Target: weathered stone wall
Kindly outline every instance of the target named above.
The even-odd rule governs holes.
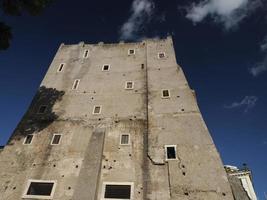
[[[219,156],[198,108],[194,94],[188,85],[181,68],[177,65],[171,37],[164,40],[148,40],[139,43],[97,44],[61,45],[29,109],[16,129],[8,143],[0,155],[0,200],[16,200],[21,198],[29,179],[48,180],[53,180],[57,181],[55,193],[53,199],[58,200],[94,200],[103,198],[103,182],[133,182],[133,199],[137,200],[146,199],[154,200],[183,199],[197,199],[210,200],[225,199],[229,200],[233,199],[227,178]],[[164,145],[177,145],[177,151],[178,159],[166,162],[165,158]],[[60,145],[50,146],[51,139],[54,133],[62,134]],[[130,134],[130,145],[120,145],[120,136],[125,133]],[[32,145],[23,145],[23,140],[27,134],[34,134]],[[161,89],[169,89],[172,97],[165,99],[161,98]],[[47,112],[43,114],[36,114],[40,105],[48,105]],[[134,90],[125,89],[125,81],[134,81]],[[96,115],[91,114],[95,105],[101,105],[101,113]],[[77,90],[72,89],[74,79],[81,79]],[[102,71],[103,64],[110,64],[110,71]],[[158,59],[158,52],[166,52],[166,58]],[[128,49],[135,49],[135,55],[128,55]],[[58,73],[58,68],[61,63],[65,63],[63,70]],[[83,57],[85,50],[89,50],[88,58]]]

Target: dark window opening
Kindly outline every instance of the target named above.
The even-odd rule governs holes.
[[[53,137],[52,143],[50,143],[54,145],[59,144],[61,137],[61,135],[57,134],[56,133]]]
[[[165,53],[159,53],[159,58],[164,58],[165,57]]]
[[[43,105],[39,107],[38,113],[41,114],[45,113],[47,108],[47,106]]]
[[[129,135],[125,134],[124,134],[122,135],[121,136],[121,144],[124,145],[122,144],[126,145],[129,144]]]
[[[169,91],[170,90],[163,90],[162,93],[163,97],[169,97],[170,96]]]
[[[94,114],[99,114],[101,110],[101,107],[99,106],[95,106],[94,109]]]
[[[62,64],[64,63],[60,64],[60,66],[58,70],[58,72],[61,72],[63,70],[64,64]]]
[[[86,50],[84,53],[84,58],[87,58],[88,56],[88,52],[90,51]]]
[[[131,185],[106,185],[105,190],[105,194],[104,198],[108,198],[121,199],[130,199],[131,197]]]
[[[50,196],[51,195],[54,184],[54,183],[38,182],[31,182],[26,194],[29,195],[47,196]]]
[[[33,137],[33,135],[27,135],[25,139],[24,144],[31,144]]]
[[[75,80],[73,85],[73,89],[77,89],[78,88],[79,80],[77,80],[79,79]]]
[[[104,65],[103,67],[103,71],[108,71],[109,69],[109,65]]]
[[[135,50],[134,49],[130,49],[129,52],[130,55],[135,53]]]
[[[127,82],[126,85],[126,89],[133,89],[133,82]]]
[[[171,147],[167,147],[167,159],[176,159],[176,151],[174,146],[169,146]]]

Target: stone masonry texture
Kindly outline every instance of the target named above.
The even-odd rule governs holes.
[[[97,44],[83,44],[69,45],[61,44],[29,108],[15,130],[7,144],[0,153],[0,200],[42,199],[65,200],[105,200],[105,184],[126,184],[131,185],[131,200],[234,200],[222,162],[200,112],[194,91],[190,88],[182,70],[176,61],[172,38],[162,39],[150,39],[135,43]],[[26,195],[30,180],[45,181],[54,181],[54,192],[49,197],[43,196],[30,197]],[[166,160],[166,150],[165,145],[174,145],[176,149],[175,159]],[[59,145],[50,145],[54,134],[61,134],[61,139]],[[129,134],[129,145],[120,144],[121,134]],[[31,144],[24,144],[25,137],[32,134],[33,138]],[[126,81],[133,81],[133,88],[126,89]],[[161,95],[163,90],[169,90],[169,97],[165,98]],[[94,115],[93,110],[95,106],[100,106],[100,113]],[[78,88],[73,89],[74,80],[79,80]],[[46,106],[45,113],[39,113],[40,106]],[[109,70],[103,71],[103,65],[109,65]],[[130,49],[134,50],[133,54],[129,54]],[[59,70],[61,64],[65,65]]]

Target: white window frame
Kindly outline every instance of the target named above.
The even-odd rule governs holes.
[[[92,114],[96,115],[100,115],[102,110],[102,106],[100,105],[94,105]],[[95,113],[95,109],[96,107],[100,107],[100,109],[99,113]]]
[[[110,64],[103,64],[102,69],[102,71],[109,71],[111,66]],[[106,70],[104,70],[105,65],[106,66],[108,66],[108,69]]]
[[[166,53],[164,52],[158,52],[158,59],[162,59],[166,58]],[[160,55],[161,54],[165,55],[164,56],[164,57],[161,58]]]
[[[77,90],[79,86],[80,82],[80,79],[75,79],[72,86],[72,90]],[[74,89],[76,81],[78,81],[76,89],[75,87]]]
[[[165,99],[168,98],[172,97],[171,96],[170,89],[162,89],[161,92],[161,97]],[[167,90],[169,95],[167,96],[163,96],[163,92],[166,91]]]
[[[126,133],[122,133],[124,134],[120,134],[120,145],[125,146],[129,146],[131,143],[131,139],[130,141],[131,137],[130,139],[130,134]],[[122,136],[124,135],[128,135],[128,143],[127,144],[123,144],[122,141]]]
[[[130,199],[126,199],[127,200],[133,200],[134,194],[134,183],[132,182],[103,182],[101,196],[101,200],[125,200],[125,199],[121,199],[109,198],[105,198],[105,193],[106,185],[129,185],[131,186],[131,190]]]
[[[177,145],[166,145],[164,146],[165,152],[165,159],[166,161],[173,160],[177,160]],[[168,158],[167,152],[167,148],[170,147],[174,147],[175,149],[175,158]]]
[[[88,58],[89,56],[89,50],[87,49],[85,50],[84,51],[83,58]]]
[[[23,145],[31,145],[33,141],[34,137],[34,134],[29,134],[27,135],[26,135],[25,139],[24,137]],[[25,141],[26,143],[27,136],[30,136],[28,135],[32,135],[32,137],[31,142],[26,144]]]
[[[135,53],[135,49],[128,49],[128,55],[135,55]],[[131,53],[129,52],[132,50],[134,51],[133,53]]]
[[[134,88],[134,81],[126,81],[125,84],[125,89],[128,90],[133,90]],[[128,83],[131,82],[132,84],[132,88],[128,88],[127,86],[127,82]]]
[[[53,199],[54,193],[55,193],[55,189],[57,184],[57,181],[55,180],[43,180],[29,179],[27,183],[23,193],[22,198],[31,199]],[[30,186],[30,185],[32,182],[45,183],[53,183],[53,187],[50,195],[49,196],[39,195],[27,195],[28,190]]]
[[[53,133],[52,141],[51,139],[50,145],[60,145],[62,138],[62,134],[55,133],[54,135]],[[59,143],[57,144],[53,144],[53,142],[55,135],[60,135]]]
[[[48,106],[46,105],[40,105],[38,109],[37,115],[38,114],[45,114],[47,111]],[[41,107],[45,107],[45,108],[44,112],[40,112]]]
[[[60,63],[59,68],[58,66],[57,72],[62,72],[64,70],[65,64],[66,63]],[[62,69],[61,67],[62,65]],[[60,69],[61,69],[61,70],[60,71]]]

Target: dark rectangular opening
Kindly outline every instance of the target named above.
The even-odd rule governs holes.
[[[129,54],[134,54],[136,52],[132,49],[130,49],[129,52]]]
[[[101,107],[99,106],[95,106],[94,109],[94,114],[99,114],[101,109]]]
[[[129,142],[129,135],[125,134],[124,134],[122,135],[121,136],[121,144],[128,144]]]
[[[84,54],[85,59],[88,55],[88,52],[90,51],[86,50]]]
[[[105,71],[109,70],[109,65],[104,65],[103,67],[103,71]]]
[[[126,87],[128,89],[132,89],[133,87],[133,82],[127,82]]]
[[[122,199],[130,199],[131,197],[131,185],[106,185],[105,190],[105,196],[103,197],[107,198]]]
[[[53,137],[52,144],[59,144],[61,137],[61,135],[57,134],[56,133]]]
[[[24,143],[25,144],[31,144],[33,137],[33,135],[27,135],[25,140]]]
[[[159,58],[164,58],[165,56],[165,54],[163,53],[159,53]]]
[[[176,151],[174,146],[170,146],[172,147],[167,147],[167,159],[176,159]]]
[[[29,187],[27,191],[27,195],[32,195],[45,196],[49,196],[51,195],[54,184],[55,183],[39,182],[31,182]]]
[[[63,70],[64,64],[61,64],[58,70],[60,72]]]
[[[163,90],[163,97],[169,97],[169,90]]]
[[[42,114],[46,112],[47,106],[43,105],[39,107],[38,113]]]
[[[74,81],[73,89],[77,89],[78,88],[79,80],[78,79]]]

